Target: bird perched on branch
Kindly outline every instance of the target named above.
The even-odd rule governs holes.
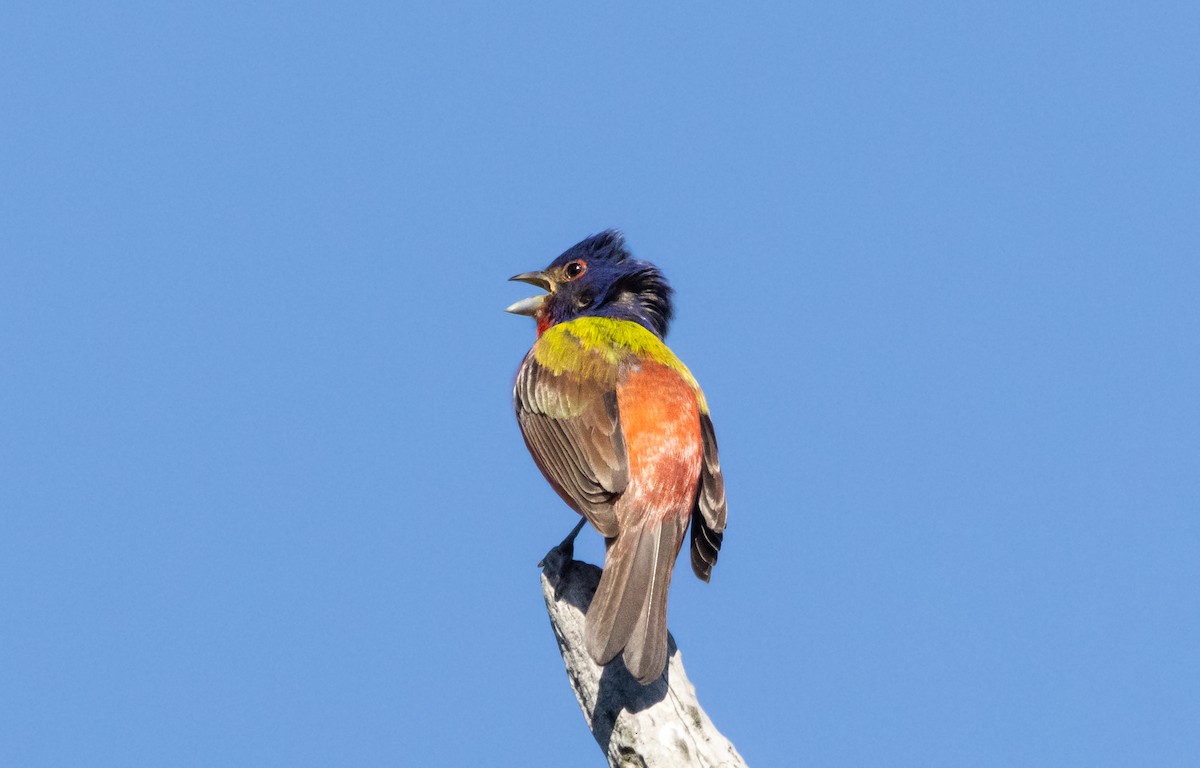
[[[524,441],[544,476],[568,505],[587,519],[607,540],[604,572],[586,617],[587,650],[598,664],[606,664],[622,652],[626,668],[644,685],[661,676],[667,658],[667,594],[673,567],[690,520],[692,569],[707,583],[721,546],[726,519],[726,502],[715,437],[705,398],[691,373],[663,342],[672,316],[672,289],[654,264],[632,258],[620,233],[610,230],[587,238],[558,256],[545,270],[517,275],[510,279],[533,284],[548,292],[513,304],[506,311],[535,318],[538,338],[522,362],[514,386],[514,406]]]

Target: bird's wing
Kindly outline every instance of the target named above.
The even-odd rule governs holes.
[[[700,484],[692,513],[691,530],[691,556],[693,570],[698,577],[707,582],[711,575],[711,571],[717,560],[723,537],[727,512],[724,484],[719,462],[717,444],[710,416],[703,412],[700,417],[703,446],[703,457],[700,474]]]
[[[522,365],[514,385],[514,403],[518,422],[526,443],[539,468],[567,503],[587,517],[603,536],[610,537],[617,535],[617,521],[613,503],[628,484],[628,461],[618,412],[614,377],[598,376],[591,372],[567,369],[557,373],[539,363],[532,351]]]

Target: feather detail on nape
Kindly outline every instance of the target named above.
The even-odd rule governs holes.
[[[631,269],[616,280],[600,306],[610,305],[644,325],[661,338],[665,338],[674,312],[672,300],[673,290],[659,269],[649,262],[635,261],[628,265]]]

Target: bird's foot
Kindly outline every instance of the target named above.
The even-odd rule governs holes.
[[[561,569],[562,565],[573,560],[573,547],[575,539],[588,520],[581,516],[580,520],[562,542],[550,550],[538,563],[538,568],[547,568],[557,571]]]

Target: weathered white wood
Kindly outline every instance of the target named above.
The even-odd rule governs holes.
[[[697,701],[694,687],[688,680],[673,636],[668,638],[668,663],[666,673],[652,684],[642,687],[628,672],[619,658],[604,667],[597,666],[587,653],[584,638],[584,615],[598,584],[601,570],[593,565],[572,560],[570,545],[552,550],[543,561],[542,585],[549,616],[570,681],[590,729],[613,768],[679,766],[744,768],[746,764],[731,743],[719,733]]]

